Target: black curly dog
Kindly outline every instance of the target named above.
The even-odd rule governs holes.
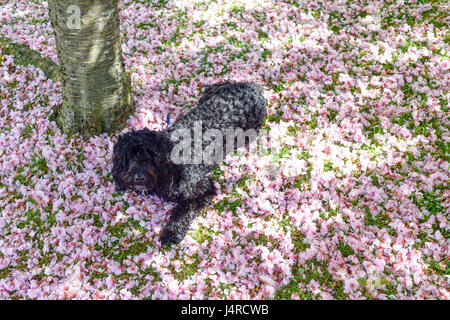
[[[177,206],[172,211],[169,220],[162,233],[161,240],[162,245],[181,242],[188,230],[191,222],[211,201],[216,194],[216,190],[211,177],[211,173],[218,163],[208,163],[204,161],[187,163],[178,163],[172,159],[174,146],[173,133],[195,134],[194,129],[195,123],[201,121],[201,131],[203,135],[208,129],[215,129],[226,138],[226,129],[239,128],[243,130],[254,129],[260,129],[267,114],[266,108],[267,102],[263,96],[261,87],[255,84],[247,82],[224,82],[207,86],[196,107],[176,121],[168,128],[162,131],[151,131],[147,129],[129,132],[120,136],[113,150],[113,166],[112,173],[118,191],[132,189],[155,194],[167,201],[177,202]],[[235,139],[232,143],[233,149],[250,143],[253,139],[248,136],[244,143],[237,144]],[[200,142],[204,151],[214,140]],[[223,146],[223,156],[231,151],[224,143],[219,146]],[[192,142],[192,151],[196,148]],[[199,155],[194,152],[194,157]]]

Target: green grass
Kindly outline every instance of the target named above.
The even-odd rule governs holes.
[[[341,253],[344,257],[347,257],[355,254],[355,253],[351,246],[347,244],[340,242],[338,246],[338,248]]]
[[[313,294],[311,291],[301,288],[300,285],[307,287],[312,280],[318,281],[320,288],[329,288],[334,298],[340,300],[346,300],[348,296],[344,291],[344,286],[342,281],[335,280],[331,275],[329,271],[329,264],[325,261],[319,261],[315,259],[307,260],[303,265],[296,264],[293,269],[293,278],[290,283],[279,290],[275,294],[275,299],[289,300],[293,294],[297,294],[301,299],[312,300],[322,300],[321,296]]]
[[[325,159],[324,162],[324,166],[323,168],[324,172],[332,171],[333,169],[333,165],[331,161],[327,159]]]

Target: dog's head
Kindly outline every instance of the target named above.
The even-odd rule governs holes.
[[[161,132],[151,131],[147,129],[133,131],[120,136],[114,147],[113,154],[113,167],[112,172],[116,185],[117,191],[123,191],[127,189],[132,189],[149,193],[153,191],[157,185],[160,178],[161,169],[166,161],[166,155],[170,150],[170,140],[165,137]]]

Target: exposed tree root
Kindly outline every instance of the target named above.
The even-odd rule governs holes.
[[[59,66],[54,62],[51,59],[42,57],[40,53],[32,49],[26,45],[12,42],[10,39],[4,37],[0,37],[0,46],[3,50],[3,54],[10,55],[14,55],[14,61],[16,64],[26,66],[31,64],[36,67],[41,69],[47,77],[55,81],[60,81],[61,78]]]

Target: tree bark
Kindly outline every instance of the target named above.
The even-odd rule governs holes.
[[[48,0],[49,14],[55,35],[62,87],[62,104],[57,116],[57,123],[63,132],[70,136],[76,133],[80,133],[84,136],[93,136],[104,132],[111,133],[124,127],[127,119],[134,110],[131,99],[131,87],[130,78],[125,69],[122,55],[118,0]],[[68,8],[75,6],[79,11],[79,25],[74,27],[74,21]]]

